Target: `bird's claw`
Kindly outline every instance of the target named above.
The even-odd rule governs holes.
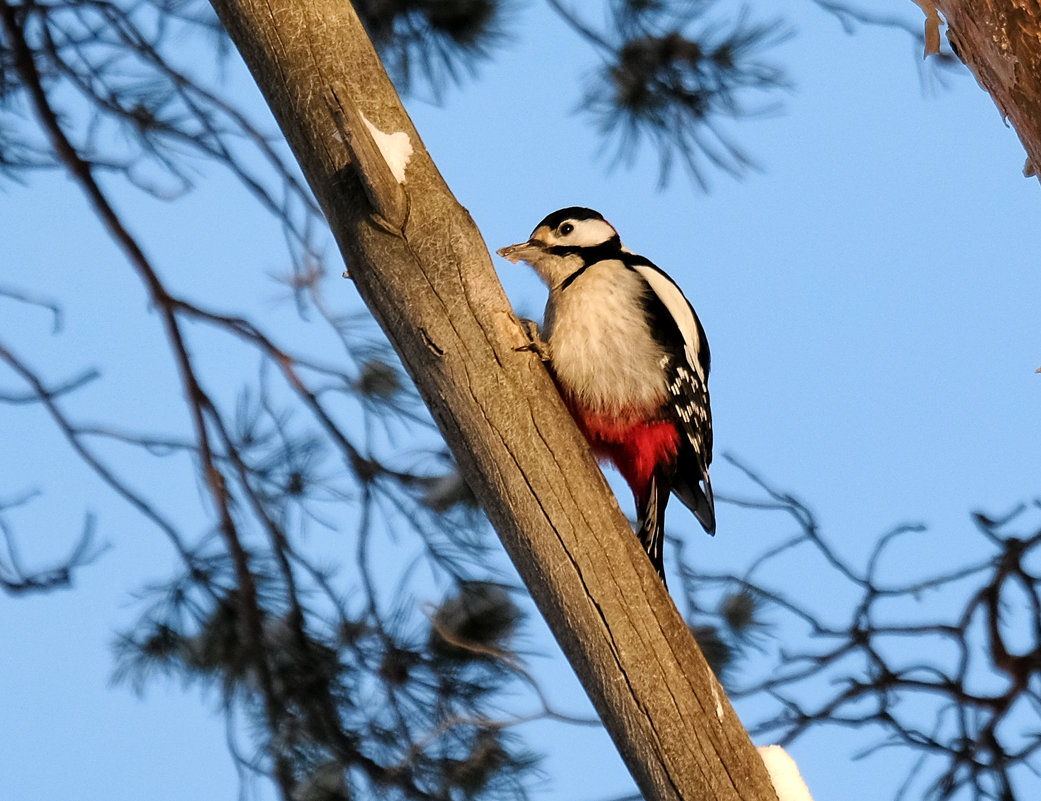
[[[521,327],[524,332],[528,342],[520,347],[516,348],[517,351],[529,351],[535,353],[544,362],[549,362],[549,357],[547,345],[541,336],[537,322],[533,320],[525,318],[520,318],[519,320]]]

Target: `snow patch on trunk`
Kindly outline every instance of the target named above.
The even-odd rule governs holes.
[[[779,745],[759,746],[758,751],[765,764],[778,797],[779,801],[813,801],[807,786],[802,778],[797,765],[793,758]]]
[[[388,134],[382,131],[367,119],[362,112],[361,117],[367,127],[396,180],[402,185],[405,181],[405,169],[413,153],[413,148],[408,134],[400,131]]]

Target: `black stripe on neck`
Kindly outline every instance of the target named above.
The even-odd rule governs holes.
[[[547,249],[549,253],[562,258],[575,255],[579,256],[583,263],[582,267],[566,279],[562,287],[571,283],[580,273],[593,264],[601,261],[612,260],[625,260],[626,253],[621,249],[620,238],[616,235],[610,239],[602,243],[590,246],[568,245],[556,245]]]
[[[588,269],[591,264],[586,264],[564,279],[559,286],[559,290],[562,291],[566,290],[574,281]]]
[[[619,238],[616,234],[614,237],[596,245],[555,245],[548,248],[549,253],[562,257],[572,255],[579,255],[587,265],[604,260],[622,258],[624,254]]]

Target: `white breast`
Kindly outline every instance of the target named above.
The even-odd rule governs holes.
[[[646,284],[639,274],[613,259],[590,266],[565,289],[552,291],[546,309],[544,332],[556,378],[575,400],[593,411],[612,413],[645,411],[660,406],[667,398],[664,374],[660,366],[664,352],[654,339],[647,325],[641,305],[632,301],[646,291]]]

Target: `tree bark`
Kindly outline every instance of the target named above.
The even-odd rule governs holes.
[[[350,4],[337,0],[213,0],[214,6],[262,90],[324,210],[358,290],[394,344],[529,589],[582,682],[646,798],[667,800],[770,801],[776,798],[763,763],[629,527],[537,356],[521,349],[527,342],[495,275],[486,246],[467,211],[457,203],[427,154]],[[414,148],[403,185],[391,180],[355,110],[384,132],[405,132]],[[337,102],[327,102],[334,86]]]
[[[1026,175],[1040,175],[1041,171],[1041,2],[1037,0],[932,0],[947,22],[947,37],[954,51],[972,71],[980,84],[993,98],[1004,119],[1012,124],[1027,152]]]

